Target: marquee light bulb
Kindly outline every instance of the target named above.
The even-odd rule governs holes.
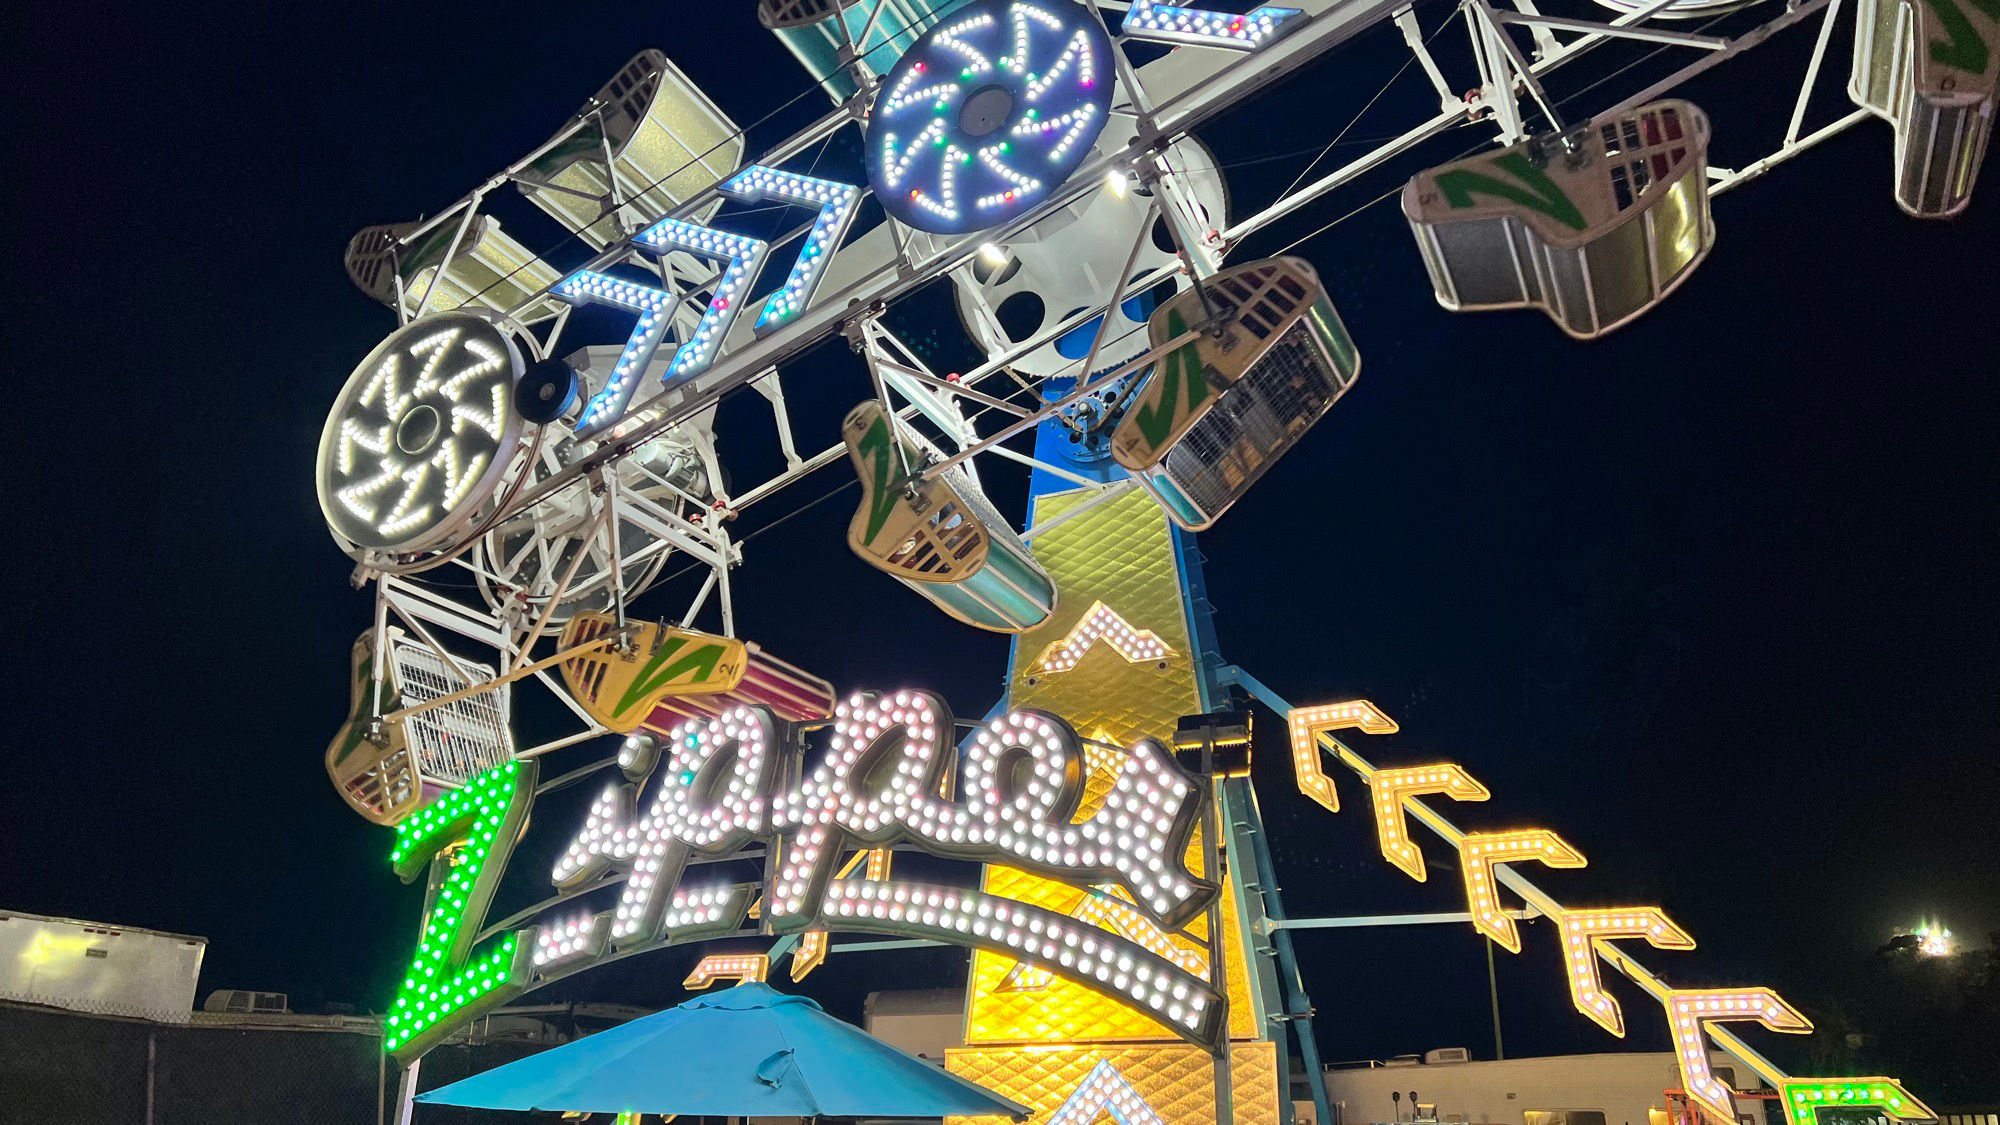
[[[1205,983],[1174,964],[1092,927],[1043,908],[973,890],[922,884],[902,884],[893,889],[865,882],[835,882],[826,888],[823,913],[834,928],[857,928],[986,948],[1017,959],[1036,962],[1062,976],[1126,1002],[1161,1023],[1200,1042],[1213,1042],[1220,1033],[1220,996]]]
[[[1332,812],[1339,812],[1338,796],[1332,781],[1320,764],[1319,736],[1333,731],[1352,728],[1371,734],[1393,733],[1399,729],[1396,723],[1365,699],[1346,702],[1291,709],[1288,718],[1295,780],[1301,792]]]
[[[1584,856],[1551,831],[1539,829],[1500,833],[1464,834],[1459,843],[1459,860],[1473,923],[1478,930],[1509,951],[1518,954],[1521,948],[1518,927],[1498,902],[1495,869],[1505,863],[1535,861],[1551,867],[1578,868],[1587,865]]]
[[[1167,660],[1174,652],[1151,630],[1136,630],[1119,614],[1101,601],[1096,601],[1063,637],[1047,646],[1031,666],[1030,675],[1045,675],[1063,672],[1075,667],[1087,652],[1102,640],[1129,663],[1149,663]]]
[[[724,901],[666,897],[679,881],[692,854],[719,855],[743,848],[763,833],[768,822],[767,797],[776,768],[774,719],[764,709],[738,706],[712,719],[689,720],[664,738],[664,768],[655,772],[653,799],[643,817],[636,814],[636,785],[609,788],[594,801],[584,826],[554,868],[551,879],[561,888],[581,885],[608,869],[625,869],[629,875],[611,919],[608,940],[613,947],[624,948],[655,941],[664,930],[713,922],[731,909]],[[727,769],[720,785],[709,785],[711,772]]]
[[[1427,766],[1372,771],[1369,778],[1381,852],[1387,860],[1420,882],[1427,880],[1427,871],[1421,851],[1411,839],[1407,830],[1407,802],[1421,795],[1445,795],[1459,801],[1483,801],[1489,799],[1490,792],[1461,768],[1450,763]]]
[[[1216,885],[1194,877],[1185,867],[1185,842],[1200,808],[1201,792],[1157,742],[1137,742],[1095,816],[1078,825],[1071,821],[1082,795],[1081,752],[1073,730],[1058,717],[1035,711],[1013,711],[976,731],[964,753],[963,805],[939,799],[952,759],[944,740],[953,723],[943,701],[925,692],[899,692],[889,696],[857,695],[836,706],[834,734],[819,765],[773,804],[773,824],[787,837],[768,906],[771,919],[803,924],[832,872],[831,860],[845,842],[875,846],[913,838],[935,854],[985,859],[998,852],[1029,869],[1072,880],[1094,874],[1124,886],[1147,913],[1175,928],[1203,907]],[[857,771],[865,755],[893,753],[899,766],[884,784],[864,788]],[[1024,760],[1031,772],[1025,784],[1002,783],[1001,764]]]
[[[753,329],[762,336],[782,327],[806,307],[823,277],[825,269],[858,212],[862,192],[854,186],[761,166],[750,166],[720,187],[722,193],[754,201],[774,198],[818,208],[819,213],[786,280],[766,302]]]
[[[1937,1114],[1894,1079],[1882,1077],[1808,1078],[1782,1081],[1777,1085],[1789,1125],[1818,1125],[1821,1110],[1875,1110],[1882,1116],[1901,1121],[1938,1120]]]
[[[1210,980],[1206,951],[1196,947],[1186,938],[1167,933],[1131,905],[1117,898],[1110,888],[1094,887],[1088,889],[1068,915],[1081,922],[1117,934],[1153,954],[1171,962],[1203,981]],[[1006,991],[1042,991],[1054,979],[1050,970],[1019,962],[1003,979],[1001,987]]]
[[[596,271],[584,270],[570,276],[553,290],[554,296],[572,305],[600,303],[635,311],[640,315],[604,387],[587,403],[577,428],[581,434],[614,424],[625,412],[651,359],[670,328],[675,295],[657,288],[630,283]]]
[[[1667,1011],[1684,1090],[1689,1098],[1720,1121],[1736,1121],[1731,1089],[1712,1074],[1706,1025],[1724,1021],[1753,1020],[1773,1031],[1802,1034],[1812,1030],[1811,1022],[1769,988],[1670,990],[1661,1000]]]
[[[389,335],[351,376],[322,434],[318,472],[321,506],[331,529],[344,545],[381,550],[415,550],[433,544],[464,516],[467,505],[483,498],[513,463],[520,422],[509,404],[512,387],[524,367],[517,347],[500,327],[476,314],[459,312],[428,316]]]
[[[1108,1114],[1117,1125],[1165,1125],[1162,1117],[1147,1103],[1119,1070],[1109,1060],[1099,1060],[1069,1097],[1047,1119],[1044,1125],[1089,1125]]]
[[[1125,38],[1249,51],[1258,50],[1294,25],[1302,12],[1298,8],[1263,6],[1245,14],[1217,12],[1160,3],[1155,0],[1134,0],[1121,27]]]
[[[931,233],[959,233],[994,226],[1027,211],[1076,170],[1109,116],[1111,88],[1098,71],[1110,65],[1111,44],[1095,17],[1074,5],[1046,0],[974,0],[974,4],[920,38],[891,70],[872,109],[867,143],[870,177],[883,204],[894,218]]]
[[[697,991],[706,989],[720,980],[735,980],[741,983],[761,983],[767,979],[769,964],[769,955],[760,954],[711,954],[699,961],[682,982],[683,988]]]
[[[411,881],[433,863],[447,865],[410,966],[385,1019],[384,1049],[393,1053],[419,1053],[446,1032],[440,1025],[471,1010],[486,1010],[521,992],[527,981],[527,947],[533,943],[535,929],[504,934],[475,951],[472,943],[504,870],[504,858],[525,824],[534,789],[535,764],[510,761],[471,778],[464,787],[447,793],[399,824],[390,862],[400,876]]]
[[[1562,911],[1559,915],[1569,990],[1577,1010],[1597,1022],[1613,1035],[1623,1037],[1625,1028],[1622,1011],[1616,1000],[1603,990],[1599,965],[1600,949],[1612,938],[1641,938],[1658,949],[1687,950],[1696,947],[1693,938],[1667,918],[1659,907],[1645,907]]]

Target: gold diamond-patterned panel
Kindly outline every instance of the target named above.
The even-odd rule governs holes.
[[[1019,962],[1010,957],[984,950],[973,951],[965,1032],[967,1044],[990,1044],[1181,1041],[1175,1032],[1140,1012],[1076,982],[1057,976],[1036,990],[1010,988],[1005,983]],[[1229,1034],[1234,1039],[1251,1039],[1258,1035],[1240,921],[1231,887],[1225,882],[1221,899],[1224,933],[1224,984],[1229,1003]],[[983,886],[987,892],[1068,914],[1075,909],[1085,893],[1071,886],[1013,869],[990,864],[984,871]],[[1206,954],[1206,916],[1200,917],[1173,941],[1178,945]],[[1189,857],[1190,870],[1201,870],[1199,850]]]
[[[1012,706],[1040,708],[1066,717],[1082,735],[1122,746],[1146,737],[1167,739],[1181,716],[1200,711],[1185,606],[1169,523],[1149,496],[1137,490],[1050,530],[1033,541],[1033,550],[1060,590],[1059,606],[1049,621],[1020,637],[1010,680]],[[1000,954],[975,950],[968,987],[967,1044],[1180,1041],[1169,1028],[1082,985],[1057,977],[1034,990],[1006,986],[1019,962]],[[1133,628],[1153,631],[1173,652],[1165,667],[1128,662],[1107,643],[1095,645],[1074,668],[1029,682],[1026,674],[1046,647],[1062,639],[1098,600],[1117,611]],[[1224,988],[1229,998],[1229,1034],[1245,1040],[1258,1035],[1241,930],[1233,895],[1225,885],[1222,898],[1225,936]],[[988,865],[982,878],[985,891],[1064,913],[1074,910],[1084,893],[1076,888],[1009,868]],[[1092,816],[1108,792],[1123,761],[1115,751],[1086,746],[1085,796],[1076,819]],[[1050,520],[1090,498],[1086,492],[1039,497],[1034,514],[1037,520]],[[1207,927],[1204,915],[1173,941],[1206,954]],[[1200,833],[1196,830],[1186,859],[1190,871],[1202,872]]]
[[[1167,1125],[1196,1125],[1215,1122],[1214,1060],[1204,1051],[1186,1043],[1069,1049],[1041,1046],[1006,1048],[953,1048],[946,1051],[946,1070],[1033,1109],[1026,1125],[1040,1125],[1068,1100],[1099,1061],[1108,1061]],[[1230,1052],[1233,1125],[1277,1125],[1279,1114],[1275,1043],[1235,1043]],[[999,1116],[945,1117],[946,1125],[1007,1125],[1010,1119]]]
[[[1137,489],[1035,537],[1031,549],[1058,589],[1058,605],[1048,621],[1020,636],[1010,677],[1011,705],[1044,709],[1069,718],[1082,734],[1122,745],[1143,737],[1170,738],[1179,717],[1200,712],[1187,621],[1169,523],[1149,494]],[[1073,668],[1028,682],[1027,671],[1048,646],[1064,638],[1097,600],[1119,613],[1135,629],[1152,631],[1173,651],[1164,668],[1129,662],[1107,643],[1099,642]],[[1090,492],[1072,492],[1038,498],[1033,515],[1036,522],[1047,522],[1090,498]]]

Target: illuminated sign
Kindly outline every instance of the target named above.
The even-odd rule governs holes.
[[[1040,0],[984,0],[960,10],[913,45],[889,72],[868,123],[866,147],[869,176],[886,211],[906,225],[936,233],[961,233],[987,228],[1027,212],[1080,166],[1109,119],[1113,93],[1110,79],[1112,43],[1093,11],[1084,6]]]
[[[1421,882],[1427,877],[1422,854],[1408,835],[1411,812],[1456,847],[1468,912],[1476,931],[1517,955],[1523,946],[1515,917],[1500,904],[1499,887],[1505,865],[1531,861],[1555,868],[1583,868],[1584,855],[1552,831],[1538,828],[1496,833],[1467,833],[1449,825],[1419,802],[1426,795],[1465,801],[1487,801],[1490,791],[1452,763],[1380,770],[1330,736],[1332,731],[1351,728],[1374,734],[1395,732],[1397,725],[1366,700],[1292,709],[1288,715],[1295,780],[1302,794],[1337,812],[1338,800],[1320,759],[1325,749],[1370,784],[1382,853],[1390,862]],[[1810,1032],[1810,1022],[1769,988],[1673,989],[1609,945],[1611,939],[1638,938],[1661,950],[1694,949],[1694,939],[1655,906],[1571,910],[1536,892],[1528,902],[1558,920],[1569,995],[1578,1011],[1619,1037],[1626,1029],[1620,1006],[1602,987],[1600,962],[1610,963],[1646,989],[1665,1009],[1686,1095],[1704,1113],[1721,1122],[1736,1122],[1731,1090],[1712,1071],[1708,1051],[1716,1023],[1749,1019],[1777,1032]],[[1895,1117],[1921,1116],[1922,1105],[1889,1079],[1815,1080],[1781,1080],[1791,1125],[1814,1125],[1817,1109],[1846,1106],[1878,1108]]]
[[[1225,47],[1245,51],[1255,50],[1292,27],[1303,13],[1298,8],[1262,6],[1244,14],[1213,12],[1159,3],[1155,0],[1135,0],[1123,21],[1123,32],[1130,38],[1195,45]]]
[[[390,1050],[405,1058],[420,1054],[457,1024],[526,989],[613,957],[739,930],[756,908],[764,932],[807,935],[806,970],[822,956],[827,929],[872,931],[994,950],[1110,996],[1206,1046],[1222,1035],[1220,996],[1205,970],[1160,940],[1201,916],[1219,889],[1188,870],[1189,841],[1207,795],[1158,741],[1141,740],[1128,747],[1110,793],[1082,820],[1083,745],[1067,722],[1046,712],[1018,709],[988,721],[956,747],[952,712],[933,694],[906,692],[854,695],[837,705],[828,739],[811,770],[803,770],[804,732],[761,707],[742,705],[684,724],[662,739],[633,736],[616,762],[626,781],[601,792],[550,876],[561,891],[623,885],[611,910],[553,919],[471,945],[505,862],[525,820],[534,778],[532,763],[508,763],[427,807],[398,827],[397,871],[411,880],[433,856],[450,854],[448,873],[391,1016]],[[864,878],[843,878],[861,865],[840,856],[899,843],[949,858],[1003,864],[1083,887],[1115,887],[1133,924],[1114,927],[970,888],[897,879],[871,853]],[[761,885],[693,878],[693,863],[727,858],[758,845],[770,855]],[[744,968],[732,961],[710,976]]]
[[[365,552],[414,552],[451,536],[494,491],[515,458],[522,423],[511,407],[512,388],[526,367],[512,336],[482,315],[460,311],[431,316],[393,332],[360,365],[345,384],[324,427],[318,455],[318,491],[323,514],[341,548],[359,559]]]

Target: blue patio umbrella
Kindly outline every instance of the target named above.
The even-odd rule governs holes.
[[[937,1117],[949,1114],[1027,1116],[1027,1108],[897,1049],[826,1013],[812,1000],[752,983],[697,997],[681,1005],[419,1095],[419,1102],[491,1109],[730,1116]]]

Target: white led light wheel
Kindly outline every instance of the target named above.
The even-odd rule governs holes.
[[[1081,166],[1108,118],[1112,97],[1112,44],[1090,8],[1064,0],[980,0],[935,27],[905,53],[883,83],[866,132],[868,176],[887,212],[907,225],[933,233],[965,233],[1006,222],[1036,205]]]
[[[325,425],[318,453],[317,484],[321,508],[337,544],[358,561],[380,570],[412,570],[441,561],[492,508],[498,491],[518,461],[522,424],[511,403],[513,385],[525,369],[523,355],[512,335],[486,316],[460,311],[429,316],[398,329],[373,350],[344,384]]]

